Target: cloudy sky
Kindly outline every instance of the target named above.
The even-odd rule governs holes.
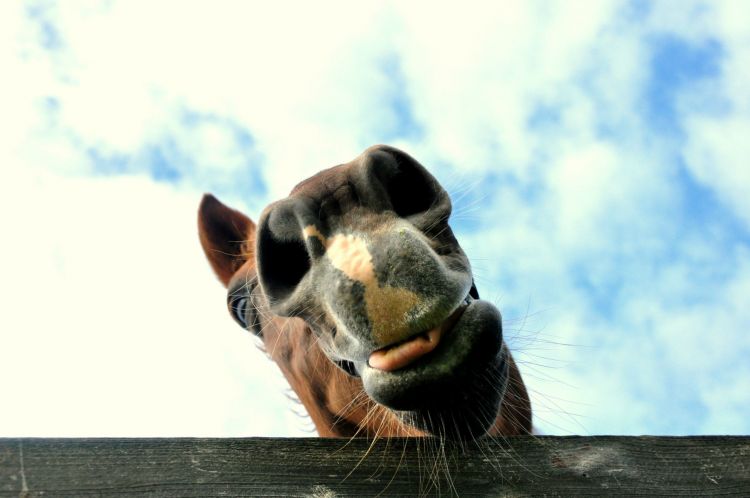
[[[196,236],[196,208],[206,190],[253,216],[300,180],[325,167],[350,160],[372,143],[388,143],[405,149],[433,171],[455,198],[454,227],[474,266],[480,293],[502,308],[507,336],[532,393],[537,427],[547,434],[750,434],[750,34],[750,10],[745,2],[489,2],[439,9],[432,3],[186,2],[1,2],[0,221],[6,233],[0,248],[0,370],[4,409],[0,411],[0,436],[308,435],[311,429],[274,366],[226,314],[224,291],[206,265]]]

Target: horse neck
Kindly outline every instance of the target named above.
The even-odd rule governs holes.
[[[422,433],[401,423],[393,413],[371,400],[364,391],[360,380],[350,376],[333,364],[324,354],[309,327],[300,318],[274,319],[273,333],[266,334],[265,347],[267,352],[280,369],[308,413],[319,435],[323,437],[382,436],[415,436]]]

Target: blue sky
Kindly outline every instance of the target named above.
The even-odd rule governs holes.
[[[0,367],[3,379],[30,372],[5,390],[29,411],[0,414],[3,435],[300,435],[311,428],[286,398],[283,378],[225,313],[223,292],[202,259],[195,232],[195,211],[202,192],[209,191],[252,215],[318,170],[350,159],[374,142],[404,148],[432,170],[454,196],[454,227],[474,266],[480,293],[501,306],[510,342],[532,393],[538,428],[550,434],[717,434],[750,432],[750,306],[750,168],[747,163],[750,128],[750,15],[743,2],[541,2],[477,3],[454,9],[408,3],[328,3],[322,6],[233,2],[181,3],[113,2],[32,2],[2,6],[0,66],[9,78],[2,100],[2,220],[15,243],[3,245],[3,301],[12,305],[0,320],[0,348],[19,353]]]

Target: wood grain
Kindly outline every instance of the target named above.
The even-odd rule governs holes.
[[[0,439],[0,497],[177,496],[308,496],[326,498],[349,496],[511,496],[680,496],[699,495],[750,496],[750,437],[709,436],[705,437],[517,437],[506,440],[484,440],[464,446],[442,445],[435,439],[411,439],[369,440],[248,438],[244,439]]]

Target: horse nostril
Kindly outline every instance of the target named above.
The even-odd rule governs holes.
[[[272,212],[261,222],[257,237],[257,266],[258,277],[266,293],[272,302],[282,301],[292,294],[294,290],[310,269],[310,258],[308,252],[295,221],[295,217],[286,212]]]
[[[398,216],[403,218],[441,208],[450,210],[450,201],[446,193],[432,175],[415,160],[403,152],[388,148],[382,148],[369,152],[368,157],[368,165],[371,173],[383,187],[393,210]]]

